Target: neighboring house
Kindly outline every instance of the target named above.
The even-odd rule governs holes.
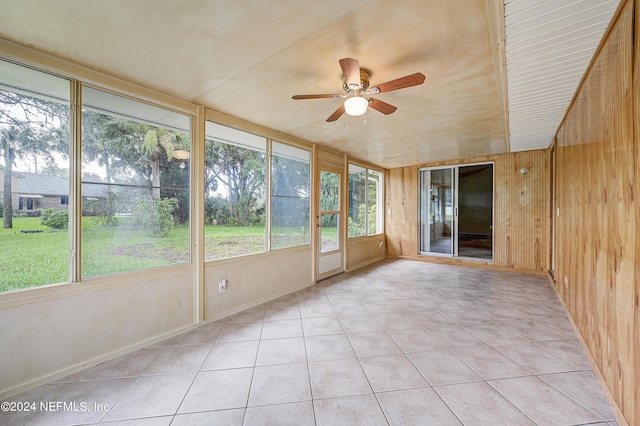
[[[18,172],[13,172],[12,187],[12,201],[14,212],[24,214],[31,216],[37,215],[38,210],[49,208],[62,209],[68,209],[69,201],[69,179],[65,177],[34,173]],[[106,186],[94,185],[88,185],[83,187],[83,201],[95,201],[106,202],[107,194]],[[4,180],[4,168],[0,166],[0,179]],[[0,194],[4,194],[1,190],[4,188],[0,186]]]

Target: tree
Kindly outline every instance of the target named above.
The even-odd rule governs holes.
[[[272,226],[297,227],[309,228],[310,179],[310,162],[282,156],[275,153],[272,156],[271,179],[271,214]]]
[[[51,151],[68,152],[68,134],[66,130],[68,126],[68,106],[37,98],[0,89],[0,145],[4,162],[3,203],[3,228],[12,228],[13,223],[12,192],[12,175],[15,160],[32,154],[44,157],[51,164],[55,163],[52,159]]]
[[[218,182],[225,186],[229,208],[230,218],[235,224],[244,225],[251,223],[252,219],[260,222],[264,221],[264,204],[259,201],[264,200],[265,190],[265,154],[262,152],[244,148],[216,141],[207,141],[206,152],[206,179],[207,191],[216,189]]]
[[[103,129],[96,131],[108,140],[102,140],[103,145],[101,153],[105,166],[109,164],[106,158],[108,151],[124,160],[128,166],[132,167],[141,175],[147,178],[152,188],[152,198],[160,199],[160,162],[164,159],[171,161],[175,149],[189,149],[189,140],[186,134],[180,133],[134,121],[116,117],[111,117],[104,125]]]

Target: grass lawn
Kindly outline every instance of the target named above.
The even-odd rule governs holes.
[[[189,231],[187,226],[177,226],[169,236],[161,238],[147,236],[143,231],[134,229],[122,219],[118,227],[105,227],[97,225],[93,217],[84,217],[82,227],[82,274],[84,278],[152,268],[189,262]],[[67,231],[53,231],[41,225],[39,218],[14,218],[12,229],[0,229],[0,292],[69,281],[68,270],[69,258],[68,241],[69,235]],[[216,226],[210,225],[205,227],[205,260],[213,260],[265,251],[265,227]],[[309,236],[301,228],[274,228],[272,234],[272,248],[290,247],[309,243]],[[21,230],[43,230],[37,233],[22,233]]]
[[[39,218],[14,218],[12,229],[0,229],[0,249],[2,254],[0,258],[0,291],[5,291],[34,286],[68,281],[68,231],[52,231],[40,224]],[[42,233],[21,233],[22,230],[42,230]]]

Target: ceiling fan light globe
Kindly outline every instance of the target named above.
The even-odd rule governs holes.
[[[358,116],[362,115],[366,112],[368,105],[368,100],[360,96],[355,96],[347,99],[344,103],[345,111],[348,115],[353,116]]]

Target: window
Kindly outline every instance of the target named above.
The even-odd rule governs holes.
[[[205,211],[205,259],[210,260],[257,253],[266,251],[266,139],[211,122],[206,122],[206,133],[205,187],[206,192]]]
[[[59,203],[61,195],[69,197],[69,100],[70,84],[67,80],[0,60],[0,181],[0,213],[4,225],[0,229],[0,292],[69,281],[68,213]]]
[[[190,178],[189,155],[191,144],[190,117],[147,104],[92,88],[83,88],[82,181],[82,276],[88,277],[133,271],[189,262]]]
[[[349,164],[349,171],[348,184],[349,188],[348,199],[348,237],[354,237],[379,234],[384,232],[384,228],[383,224],[384,218],[382,209],[383,203],[383,173],[378,171],[373,170],[358,166],[354,164]]]
[[[310,152],[308,151],[215,123],[206,122],[205,199],[205,260],[212,260],[259,253],[271,250],[310,244]]]
[[[69,199],[68,195],[62,195],[60,198],[60,204],[63,205],[68,205],[69,203]]]
[[[383,174],[384,173],[369,169],[367,172],[367,215],[366,219],[367,223],[367,235],[374,235],[384,233],[384,216],[383,187],[384,183]]]
[[[305,245],[310,243],[310,234],[309,230],[310,216],[310,152],[276,142],[272,142],[271,187],[271,248],[273,249]]]

